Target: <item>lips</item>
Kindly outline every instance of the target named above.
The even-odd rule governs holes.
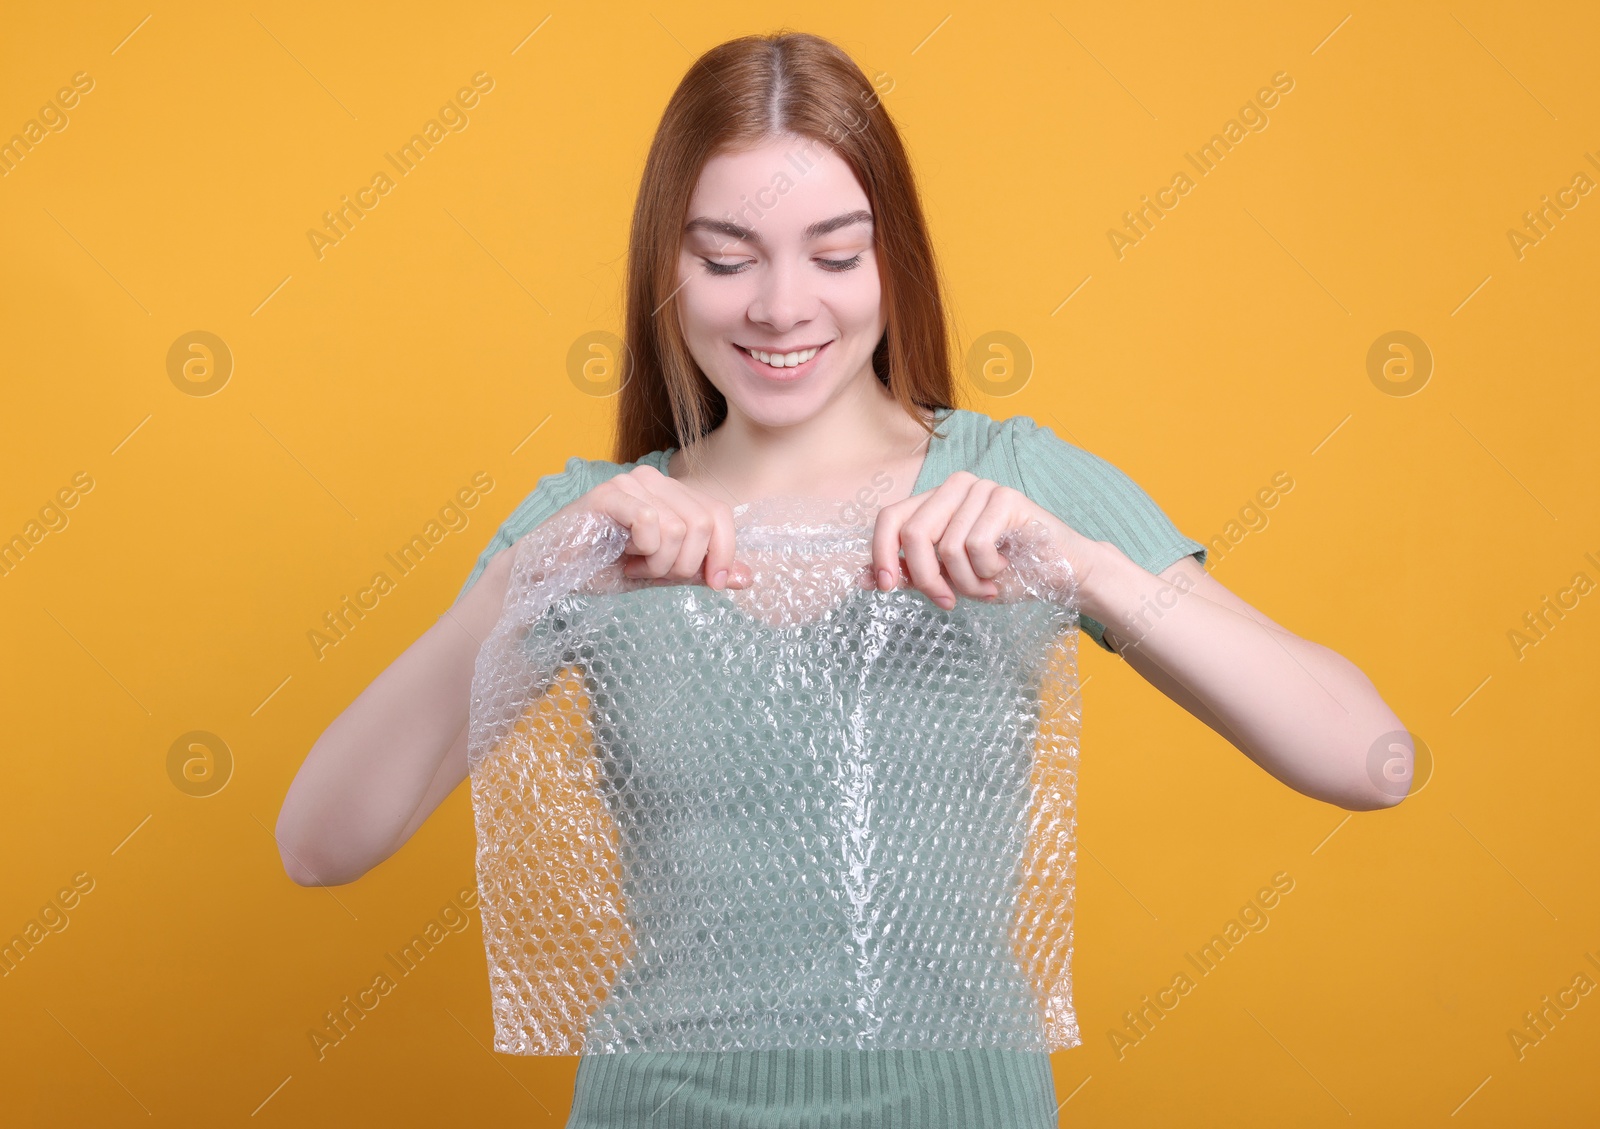
[[[754,350],[773,356],[786,356],[796,352],[801,355],[810,350],[816,350],[810,358],[794,365],[773,366],[755,356],[750,349],[738,345],[734,346],[748,367],[757,374],[767,380],[790,381],[798,379],[810,373],[831,342],[825,342],[820,345],[791,350],[781,353],[776,350]]]

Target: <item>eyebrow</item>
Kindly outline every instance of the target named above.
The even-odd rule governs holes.
[[[698,230],[716,233],[759,246],[763,244],[757,233],[734,222],[703,217],[697,217],[686,223],[685,233]],[[858,224],[873,225],[872,212],[865,210],[857,210],[811,224],[803,233],[803,238],[808,241],[830,234],[840,229]]]

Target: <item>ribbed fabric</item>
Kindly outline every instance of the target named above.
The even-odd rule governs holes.
[[[640,1052],[588,1055],[580,1059],[568,1129],[999,1129],[1055,1129],[1057,1104],[1048,1055],[984,1049],[961,1051],[787,1049],[730,1053],[674,1053]]]
[[[579,1063],[569,1129],[846,1129],[1012,1129],[1056,1126],[1057,1103],[1047,1054],[982,1049],[956,1051],[904,1050],[858,1051],[814,1048],[720,1053],[629,1052],[583,1056]],[[1152,574],[1190,553],[1205,561],[1205,545],[1182,534],[1149,495],[1114,465],[1061,439],[1025,416],[998,421],[979,412],[943,410],[912,493],[931,491],[959,469],[1019,490],[1087,538],[1111,542]],[[495,554],[605,479],[645,463],[667,474],[671,447],[626,464],[572,457],[562,472],[545,475],[497,531],[461,589],[465,594]],[[1080,616],[1081,628],[1103,648],[1102,625]]]
[[[958,469],[1018,490],[1081,534],[1093,540],[1111,542],[1147,571],[1158,574],[1181,557],[1193,554],[1204,565],[1207,546],[1181,533],[1158,505],[1137,483],[1113,464],[1062,439],[1024,415],[1001,420],[960,408],[942,411],[912,494],[933,490]],[[564,506],[609,477],[646,463],[667,474],[669,458],[676,448],[666,448],[626,464],[572,457],[563,471],[540,477],[535,488],[507,519],[486,548],[460,591],[464,595],[495,553],[507,547]],[[1105,650],[1102,625],[1090,617],[1080,616],[1080,628]]]

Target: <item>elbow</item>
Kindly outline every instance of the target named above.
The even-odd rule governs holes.
[[[311,863],[309,856],[315,855],[307,843],[289,840],[280,828],[276,836],[276,840],[281,863],[287,876],[296,884],[303,887],[311,887],[335,884],[324,881],[320,876],[319,870]]]
[[[1384,790],[1380,789],[1370,794],[1368,805],[1360,810],[1380,810],[1394,808],[1403,802],[1409,795],[1408,787],[1402,786],[1397,789]]]
[[[341,870],[335,867],[319,865],[316,861],[307,861],[305,856],[286,847],[280,841],[279,850],[285,872],[292,881],[303,887],[328,887],[348,884],[360,878],[364,872]]]
[[[280,810],[273,833],[281,864],[288,877],[299,886],[321,886],[315,867],[310,862],[315,854],[312,842],[304,830],[304,819],[297,816],[293,787]]]
[[[1359,771],[1352,773],[1349,786],[1341,796],[1331,799],[1337,806],[1350,811],[1374,811],[1396,807],[1415,790],[1417,761],[1416,742],[1412,734],[1399,726],[1399,719],[1391,716],[1387,729],[1352,758],[1360,767]]]
[[[1406,799],[1409,793],[1401,793],[1399,794],[1381,794],[1376,800],[1372,808],[1367,810],[1378,810],[1396,807]]]
[[[1350,812],[1363,812],[1381,810],[1395,807],[1406,798],[1404,793],[1396,794],[1370,789],[1364,789],[1354,794],[1337,798],[1331,801],[1337,806]]]
[[[301,887],[323,887],[347,884],[360,878],[365,871],[359,870],[352,872],[348,866],[330,858],[315,838],[299,833],[281,815],[275,836],[281,863],[289,879]]]
[[[280,846],[280,854],[283,858],[285,872],[294,883],[303,887],[315,887],[327,884],[318,880],[314,873],[302,865],[290,855],[284,853]]]
[[[1417,740],[1391,712],[1385,722],[1384,731],[1367,746],[1364,755],[1365,775],[1370,806],[1359,810],[1375,810],[1395,807],[1408,797],[1422,781],[1417,780],[1418,758],[1416,748]],[[1424,766],[1431,763],[1424,755]]]

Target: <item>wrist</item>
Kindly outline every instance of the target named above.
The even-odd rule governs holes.
[[[1137,599],[1138,578],[1150,579],[1149,575],[1114,543],[1107,541],[1090,541],[1086,539],[1078,580],[1077,600],[1080,613],[1110,628],[1121,626],[1123,617],[1117,611]]]
[[[1113,545],[1105,545],[1109,552],[1101,559],[1091,594],[1079,600],[1081,613],[1094,619],[1102,625],[1107,643],[1120,654],[1127,646],[1138,645],[1167,613],[1176,608],[1184,595],[1192,590],[1193,582],[1184,574],[1170,581],[1149,571],[1128,557]]]

